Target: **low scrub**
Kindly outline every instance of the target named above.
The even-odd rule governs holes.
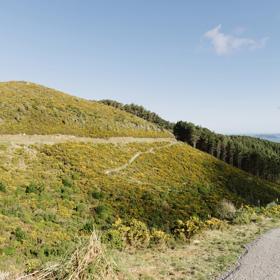
[[[200,219],[199,217],[195,216],[193,217],[192,217],[188,220],[184,222],[180,220],[177,220],[175,225],[172,231],[176,238],[182,239],[183,240],[187,240],[204,229],[205,225]]]
[[[248,206],[244,206],[246,207],[242,207],[236,211],[235,216],[233,220],[233,223],[236,224],[248,224],[252,222],[256,222],[260,217],[258,216],[255,208]]]
[[[155,124],[119,109],[96,102],[90,101],[63,93],[46,87],[31,83],[21,82],[0,82],[0,89],[1,93],[0,98],[1,109],[0,114],[0,134],[17,134],[24,133],[32,135],[37,134],[41,135],[56,134],[96,137],[129,136],[142,137],[170,137],[171,133],[160,128]]]
[[[104,232],[112,247],[121,249],[134,248],[165,247],[174,242],[175,236],[171,234],[178,219],[182,224],[177,226],[177,232],[184,231],[179,234],[186,240],[207,228],[220,229],[224,224],[215,220],[207,221],[214,217],[220,220],[224,217],[231,224],[233,211],[224,210],[217,214],[217,210],[223,198],[235,202],[236,207],[260,199],[266,204],[279,196],[279,186],[256,179],[184,144],[177,143],[173,145],[162,143],[133,143],[121,145],[105,144],[66,143],[54,145],[30,146],[0,146],[1,168],[0,180],[3,184],[0,193],[0,269],[12,269],[17,266],[21,270],[31,269],[37,264],[41,265],[48,262],[56,262],[76,245],[78,237],[89,236],[94,228]],[[105,171],[126,165],[139,152],[143,153],[124,169],[108,175]],[[20,228],[24,233],[24,237],[15,238],[15,228]],[[119,216],[123,223],[117,227],[111,226]],[[265,211],[277,214],[277,207]]]
[[[113,247],[120,249],[127,248],[133,248],[137,249],[146,248],[149,246],[151,238],[151,233],[145,223],[135,219],[133,219],[125,225],[121,219],[118,219],[113,225],[111,229],[106,232],[103,236],[102,240],[106,243]],[[162,241],[157,240],[159,244]],[[159,234],[157,237],[160,238]]]

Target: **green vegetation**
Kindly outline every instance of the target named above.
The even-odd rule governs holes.
[[[174,125],[174,124],[170,122],[163,119],[155,113],[148,110],[143,107],[132,103],[133,104],[123,104],[119,102],[113,100],[109,100],[108,99],[104,100],[99,101],[102,103],[127,112],[137,116],[148,121],[152,123],[154,123],[160,127],[161,127],[168,130],[172,130]]]
[[[131,104],[125,104],[112,100],[101,100],[100,102],[113,107],[125,111],[156,124],[160,127],[173,131],[174,134],[177,139],[187,143],[198,149],[208,153],[232,165],[261,178],[277,182],[280,180],[280,144],[252,137],[244,136],[228,136],[215,133],[206,128],[200,127],[188,122],[179,121],[175,124],[167,121],[158,116],[157,114],[146,109],[142,106]]]
[[[267,141],[251,137],[243,136],[227,136],[215,133],[205,128],[200,127],[190,123],[179,121],[174,127],[174,134],[177,139],[187,143],[198,149],[208,153],[232,165],[248,172],[261,178],[277,182],[280,180],[280,144]]]
[[[111,238],[118,248],[126,247],[124,240],[131,244],[164,244],[166,238],[174,233],[179,219],[184,222],[180,229],[187,230],[187,238],[198,231],[188,228],[197,221],[209,220],[209,216],[218,217],[217,205],[225,198],[239,206],[243,204],[266,204],[279,197],[279,186],[249,175],[183,143],[164,143],[102,144],[70,143],[31,146],[1,145],[0,150],[0,181],[5,187],[5,192],[0,191],[0,270],[16,267],[20,270],[31,270],[51,260],[59,260],[76,246],[77,238],[86,239],[94,228],[107,232],[120,217],[123,221],[123,227],[137,228],[127,232],[124,236],[116,232],[111,232]],[[124,169],[117,168],[129,162],[139,152],[143,153]],[[112,169],[119,170],[111,173],[105,172]]]
[[[5,83],[0,83],[0,134],[17,134],[21,133],[32,134],[63,134],[81,136],[99,137],[120,136],[155,137],[169,137],[170,134],[157,126],[142,119],[118,109],[112,108],[98,102],[93,102],[65,94],[55,90],[31,83],[23,82],[7,82]]]
[[[154,248],[143,250],[138,250],[131,254],[131,252],[117,250],[113,251],[113,256],[120,275],[125,275],[125,279],[137,280],[142,279],[156,280],[171,279],[178,280],[182,279],[189,280],[204,280],[217,279],[236,264],[239,257],[245,251],[244,246],[255,239],[261,234],[272,228],[279,227],[280,208],[278,207],[258,209],[250,208],[249,212],[254,212],[257,218],[251,219],[248,223],[230,224],[221,227],[207,228],[202,230],[186,243],[177,243],[165,248],[164,250]],[[236,210],[238,213],[247,212],[246,208]]]
[[[164,138],[157,142],[100,144],[71,142],[49,145],[21,145],[8,142],[0,146],[0,270],[31,273],[38,268],[37,275],[48,273],[48,279],[66,279],[70,274],[87,280],[93,273],[102,279],[105,273],[112,275],[119,274],[122,280],[131,274],[121,260],[126,259],[131,268],[139,264],[139,256],[155,264],[154,250],[160,251],[160,257],[167,266],[151,273],[140,269],[130,279],[168,279],[167,273],[175,273],[173,279],[208,279],[227,267],[241,251],[241,244],[255,236],[256,225],[265,227],[273,225],[273,219],[280,219],[280,208],[277,201],[280,196],[279,175],[279,145],[248,137],[223,136],[188,123],[179,122],[174,127],[174,136],[190,145],[180,142],[164,142]],[[157,115],[137,105],[125,105],[112,101],[91,102],[34,84],[23,82],[0,83],[0,134],[59,134],[94,137],[126,136],[168,138],[173,124],[163,120]],[[203,267],[208,259],[212,268],[198,273],[195,267],[199,254],[195,253],[190,259],[185,251],[195,238],[199,238],[198,253],[207,251],[199,262]],[[105,256],[99,238],[94,234],[96,230],[102,233],[101,240],[118,258],[118,270],[114,269]],[[220,249],[219,243],[233,251],[229,256]],[[85,259],[84,266],[80,267],[76,257]],[[170,262],[168,254],[175,260],[179,255],[179,261]],[[50,262],[58,265],[45,268]],[[268,208],[261,207],[270,203]],[[213,251],[210,257],[209,248]]]

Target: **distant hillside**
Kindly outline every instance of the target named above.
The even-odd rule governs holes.
[[[218,134],[207,129],[188,122],[180,121],[175,124],[167,121],[158,116],[157,114],[146,109],[142,106],[131,104],[124,104],[111,100],[101,100],[100,102],[125,111],[149,121],[163,128],[173,131],[173,133],[177,139],[187,143],[198,149],[208,153],[234,166],[259,177],[273,181],[280,181],[280,144],[271,142],[280,142],[280,135],[269,135],[231,136]]]
[[[160,127],[161,127],[165,129],[171,130],[173,129],[174,123],[168,122],[170,121],[165,120],[155,113],[150,111],[146,109],[142,106],[134,104],[123,104],[119,102],[113,100],[109,100],[105,99],[107,100],[100,100],[101,103],[117,108],[137,116],[148,121],[156,124]]]
[[[244,170],[262,178],[278,182],[280,179],[280,144],[248,136],[228,136],[215,133],[205,128],[186,122],[179,121],[174,127],[174,134],[176,138],[212,155],[234,166]]]
[[[206,219],[209,215],[216,215],[217,205],[224,197],[238,205],[242,203],[257,204],[265,204],[280,197],[279,185],[263,181],[193,148],[183,143],[163,143],[98,144],[70,143],[38,146],[20,146],[4,144],[0,145],[0,269],[27,269],[55,259],[60,259],[82,236],[88,236],[94,226],[100,229],[106,229],[119,217],[127,220],[134,218],[144,221],[151,227],[160,228],[168,232],[177,219],[185,220],[194,214]]]
[[[115,136],[157,137],[164,137],[171,135],[156,125],[118,109],[104,105],[99,102],[94,102],[68,95],[61,92],[32,83],[22,82],[6,82],[0,84],[0,134],[16,134],[20,133],[33,134],[68,134],[80,136],[100,137]]]
[[[259,138],[273,142],[275,142],[280,143],[280,134],[257,134],[252,136]]]

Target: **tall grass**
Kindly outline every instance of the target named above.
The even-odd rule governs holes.
[[[55,279],[64,280],[87,280],[91,279],[100,280],[117,280],[118,278],[114,270],[112,263],[108,259],[105,252],[100,240],[95,231],[93,231],[87,243],[76,249],[72,255],[64,260],[58,263],[48,264],[44,268],[35,271],[29,274],[14,278],[17,280],[51,280]]]

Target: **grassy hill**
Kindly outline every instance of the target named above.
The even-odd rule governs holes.
[[[118,101],[105,99],[106,100],[100,100],[99,102],[122,110],[137,116],[148,121],[153,123],[165,129],[172,131],[174,126],[174,123],[172,123],[162,118],[157,114],[148,110],[142,106],[137,105],[132,103],[133,104],[123,104],[119,102]]]
[[[63,258],[77,243],[88,238],[94,228],[107,231],[119,217],[125,222],[136,219],[145,223],[152,229],[158,229],[169,233],[178,219],[184,221],[195,215],[203,219],[218,215],[217,206],[224,198],[239,206],[243,204],[266,204],[280,197],[280,185],[262,180],[227,164],[210,155],[193,148],[189,144],[162,139],[172,134],[154,124],[118,108],[78,98],[35,84],[23,82],[0,83],[0,134],[14,134],[20,141],[8,140],[16,138],[9,135],[4,136],[5,141],[0,141],[0,271],[31,271],[44,263]],[[160,142],[143,141],[141,142],[88,143],[74,142],[60,143],[55,136],[49,134],[60,134],[91,137],[127,136],[160,138]],[[20,133],[47,135],[50,141],[37,143]],[[45,145],[41,143],[53,143],[53,145]],[[150,113],[139,109],[143,114]]]
[[[89,101],[62,93],[58,91],[35,84],[26,82],[5,82],[0,84],[0,134],[16,134],[20,133],[33,134],[68,134],[80,136],[100,137],[117,136],[158,137],[163,137],[170,136],[170,134],[157,126],[133,115],[112,107],[96,102]]]
[[[197,215],[203,218],[216,214],[216,206],[224,197],[239,205],[243,202],[257,204],[259,199],[262,203],[267,203],[280,196],[280,190],[278,185],[261,180],[226,164],[205,153],[199,151],[183,143],[162,143],[103,144],[69,143],[50,145],[36,145],[32,146],[1,144],[0,152],[0,269],[29,269],[40,264],[63,256],[79,239],[88,235],[93,225],[101,229],[107,229],[119,216],[125,220],[136,218],[147,223],[151,227],[159,228],[168,232],[177,219],[184,220],[193,215]]]

